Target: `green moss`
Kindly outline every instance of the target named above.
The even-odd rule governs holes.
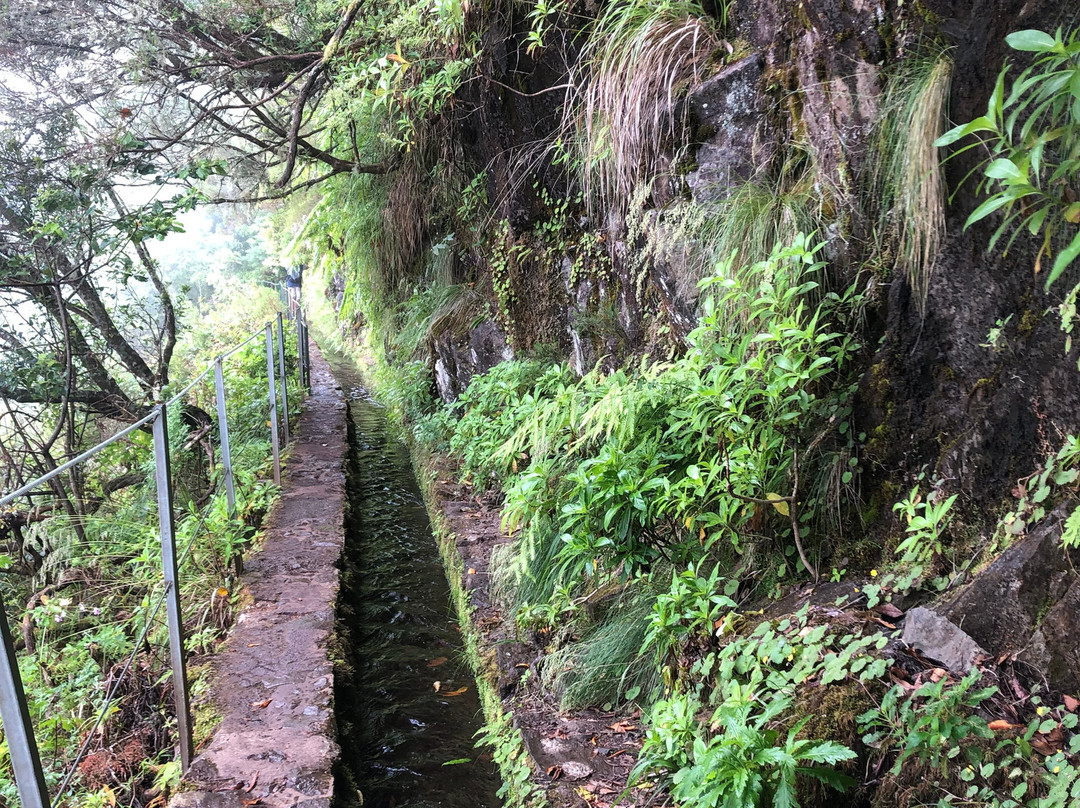
[[[915,0],[913,7],[914,12],[927,23],[932,26],[938,27],[944,22],[944,18],[929,8],[920,0]]]
[[[1017,330],[1018,335],[1022,337],[1026,337],[1030,335],[1042,320],[1042,316],[1033,310],[1029,309],[1023,312]]]

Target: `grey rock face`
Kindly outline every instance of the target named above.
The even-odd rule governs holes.
[[[1062,507],[1052,512],[1021,542],[1007,550],[974,580],[942,606],[942,613],[995,655],[1012,654],[1047,672],[1051,686],[1069,692],[1080,691],[1080,574],[1075,570],[1080,564],[1080,553],[1066,553],[1060,542],[1062,527],[1070,509]]]
[[[690,106],[694,122],[702,132],[713,132],[703,142],[696,155],[697,169],[687,175],[687,181],[697,202],[707,202],[723,197],[736,185],[750,178],[760,166],[767,164],[775,150],[775,140],[766,132],[766,102],[759,89],[764,65],[762,54],[756,53],[728,66],[698,87],[690,97]]]

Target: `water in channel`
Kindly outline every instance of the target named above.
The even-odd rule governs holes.
[[[335,702],[342,756],[335,803],[340,808],[435,808],[497,808],[499,783],[490,754],[474,749],[474,735],[483,723],[474,680],[461,652],[461,641],[450,603],[449,590],[420,492],[413,475],[408,451],[392,433],[384,413],[361,386],[359,375],[347,359],[326,355],[349,403],[350,433],[349,505],[338,619],[340,661],[337,668]]]

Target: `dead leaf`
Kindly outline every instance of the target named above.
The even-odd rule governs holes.
[[[477,573],[476,572],[475,568],[469,567],[467,573],[469,575],[474,575]]]
[[[531,664],[527,663],[517,663],[514,668],[529,668]]]
[[[878,617],[872,616],[871,615],[870,620],[883,626],[891,630],[896,630],[896,625],[888,622]]]
[[[946,670],[942,668],[934,668],[929,675],[932,682],[937,683],[949,676]]]
[[[110,786],[107,784],[103,786],[102,790],[106,799],[111,806],[116,806],[117,802],[116,797],[113,791]]]
[[[609,726],[609,728],[617,732],[628,732],[636,729],[635,725],[628,721],[621,721]]]
[[[432,660],[427,663],[427,667],[432,668],[440,666],[448,661],[447,657],[443,656],[444,657],[438,657]]]
[[[267,707],[272,701],[272,698],[268,698],[259,702],[250,702],[251,706],[256,708],[263,709]]]
[[[441,688],[441,681],[434,681],[433,685],[435,692],[439,692]]]
[[[1011,730],[1022,729],[1024,725],[1011,723],[1003,719],[998,719],[988,723],[988,729],[997,732]]]
[[[562,767],[557,765],[553,765],[546,770],[548,775],[552,781],[558,780],[562,776],[563,772]]]
[[[884,616],[894,619],[898,619],[904,616],[904,612],[891,603],[882,603],[872,610]]]
[[[1077,699],[1069,695],[1064,695],[1063,698],[1064,704],[1067,710],[1075,713],[1080,705],[1080,700]]]
[[[1064,744],[1064,734],[1059,724],[1048,733],[1036,733],[1030,742],[1033,749],[1039,753],[1048,757],[1062,751]]]
[[[444,697],[454,697],[459,696],[468,691],[468,687],[461,687],[461,688],[451,691],[443,693]]]
[[[260,772],[256,770],[256,772],[248,786],[243,790],[250,792],[254,788],[258,781]]]

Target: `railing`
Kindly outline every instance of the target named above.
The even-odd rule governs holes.
[[[195,752],[180,591],[180,570],[190,555],[207,515],[208,505],[182,551],[178,553],[174,480],[169,440],[169,409],[184,402],[186,397],[212,373],[219,445],[221,474],[210,497],[224,489],[229,520],[236,519],[236,482],[234,478],[226,397],[224,363],[249,344],[261,338],[265,341],[267,395],[264,405],[268,411],[274,482],[280,484],[280,442],[289,443],[290,431],[283,316],[278,313],[276,324],[270,323],[227,352],[217,356],[205,370],[171,398],[154,406],[143,418],[62,465],[0,498],[0,509],[31,494],[35,489],[68,473],[116,443],[148,429],[152,432],[154,471],[162,569],[160,589],[144,609],[145,623],[119,674],[112,679],[103,705],[73,762],[67,769],[57,791],[50,799],[6,611],[0,594],[0,715],[22,808],[47,808],[59,804],[70,788],[80,765],[116,699],[118,691],[145,645],[163,606],[166,614],[167,636],[176,718],[176,735],[182,769],[187,771]],[[302,388],[311,391],[307,328],[302,309],[295,316],[298,379]],[[242,560],[238,549],[233,559],[239,572]],[[212,460],[212,441],[206,440]]]

